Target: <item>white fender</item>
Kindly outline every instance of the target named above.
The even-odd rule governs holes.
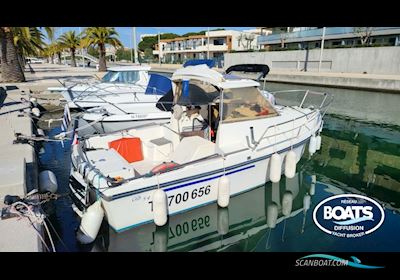
[[[312,135],[309,142],[309,151],[310,155],[313,155],[316,151],[316,139],[315,135]]]
[[[39,190],[42,192],[50,192],[54,193],[57,191],[58,187],[58,185],[57,180],[55,175],[52,171],[48,170],[43,170],[45,171],[40,172],[39,177]]]
[[[311,196],[307,194],[306,194],[303,199],[303,210],[306,211],[310,208],[311,200]]]
[[[281,157],[278,153],[274,153],[271,157],[270,162],[270,181],[274,183],[279,182],[281,177],[282,164]]]
[[[311,175],[311,182],[312,184],[316,184],[316,175]]]
[[[217,202],[220,207],[226,207],[229,205],[230,195],[230,181],[228,177],[224,175],[225,176],[220,177],[218,184],[218,195]]]
[[[86,244],[93,242],[96,238],[100,228],[104,215],[104,211],[101,205],[101,201],[98,200],[88,208],[82,217],[80,227],[79,229],[80,231],[77,236],[78,239],[81,243]]]
[[[315,193],[315,184],[311,184],[309,192],[310,195],[314,195]]]
[[[287,153],[285,161],[285,176],[288,178],[292,178],[295,176],[296,170],[297,157],[295,152],[292,150]]]
[[[44,136],[45,136],[45,134],[43,130],[43,129],[38,128],[37,131],[37,135]]]
[[[275,228],[277,222],[278,214],[278,205],[277,207],[276,203],[273,203],[269,205],[268,204],[267,211],[267,226],[270,228]]]
[[[72,145],[72,148],[71,159],[73,163],[73,165],[79,173],[79,165],[81,162],[81,158],[78,151],[78,145]]]
[[[34,107],[31,111],[34,116],[39,117],[40,115],[40,110],[38,108]]]
[[[314,195],[315,193],[316,177],[316,175],[311,175],[311,181],[310,192],[309,190],[310,195]]]
[[[31,100],[29,101],[35,104],[37,102],[37,98],[33,97],[32,97],[28,100]]]
[[[165,192],[161,189],[158,189],[153,192],[153,201],[152,199],[153,209],[154,221],[157,226],[162,226],[166,224],[167,222],[168,217],[167,200],[167,196]]]
[[[78,167],[78,171],[82,176],[83,178],[84,176],[85,170],[88,164],[87,162],[83,162],[79,164]]]
[[[292,211],[293,199],[293,195],[291,192],[287,191],[283,194],[282,203],[282,213],[284,216],[288,216],[290,215]]]

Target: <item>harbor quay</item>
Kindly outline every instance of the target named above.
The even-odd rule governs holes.
[[[1,151],[0,156],[0,209],[8,208],[4,201],[7,195],[16,196],[23,198],[30,192],[39,188],[39,172],[38,153],[35,147],[35,141],[18,141],[18,135],[24,136],[26,139],[38,137],[37,121],[39,121],[38,112],[30,100],[34,99],[39,108],[54,108],[61,105],[61,95],[46,92],[46,88],[61,86],[60,81],[72,78],[76,80],[94,78],[98,75],[96,69],[90,68],[72,68],[65,65],[39,64],[33,66],[31,70],[25,70],[27,82],[23,83],[0,83],[0,125],[1,129],[0,146]],[[31,223],[27,218],[19,218],[4,211],[0,220],[0,233],[2,237],[0,241],[0,252],[42,252],[44,248],[41,239],[44,233],[44,229],[40,223],[36,222]]]
[[[264,79],[268,82],[272,82],[296,84],[341,88],[355,89],[377,91],[383,91],[396,93],[400,93],[400,75],[388,74],[374,74],[331,72],[317,72],[313,71],[307,72],[301,72],[293,70],[276,70],[272,69]],[[157,72],[172,73],[182,65],[176,64],[150,64],[153,71]],[[222,68],[216,68],[217,71],[223,72]]]
[[[0,146],[1,151],[0,156],[0,208],[5,207],[4,202],[5,195],[15,195],[23,197],[30,191],[37,188],[38,184],[38,167],[36,155],[34,147],[27,143],[16,143],[16,135],[19,134],[29,137],[33,136],[34,130],[33,123],[31,117],[31,108],[29,100],[30,97],[29,92],[15,88],[0,87],[0,97],[2,104],[0,111],[0,125],[1,129]],[[34,228],[41,231],[39,226],[35,221],[32,225],[28,219],[15,217],[6,218],[6,214],[2,212],[2,218],[0,221],[0,232],[2,237],[0,241],[0,251],[5,252],[9,251],[18,252],[35,252],[42,251],[42,246],[38,234]],[[21,98],[27,100],[27,102],[21,102]]]

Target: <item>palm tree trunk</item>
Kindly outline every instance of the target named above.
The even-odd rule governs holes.
[[[25,69],[25,65],[24,62],[23,57],[18,49],[17,50],[17,54],[18,60],[22,69]]]
[[[76,67],[75,51],[75,50],[76,49],[70,49],[71,51],[71,65],[72,67]]]
[[[58,64],[62,64],[61,60],[62,60],[61,56],[61,52],[57,52],[58,60]]]
[[[24,82],[25,78],[23,70],[21,67],[18,57],[18,53],[13,41],[14,40],[12,31],[8,28],[0,27],[1,52],[1,73],[3,82]]]
[[[54,64],[54,56],[52,53],[50,57],[51,59],[51,64]]]
[[[105,56],[105,48],[104,44],[99,44],[99,72],[103,72],[107,71],[106,61]]]

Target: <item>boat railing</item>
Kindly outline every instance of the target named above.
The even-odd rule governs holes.
[[[116,86],[119,88],[125,88],[131,89],[126,92],[122,92],[116,93],[109,90],[109,88],[115,88],[115,86],[111,85],[104,87],[97,87],[96,85],[92,85],[87,88],[78,95],[73,101],[78,108],[84,111],[87,111],[78,104],[80,103],[97,103],[95,104],[101,103],[108,104],[112,106],[120,111],[124,114],[129,114],[127,112],[115,104],[132,104],[132,101],[113,103],[108,101],[104,98],[108,96],[115,96],[119,94],[132,94],[134,99],[133,100],[134,102],[138,102],[144,104],[145,102],[140,102],[137,96],[137,92],[132,90],[129,86]],[[85,96],[86,91],[90,96],[93,96],[101,100],[103,102],[99,102],[99,100],[77,100],[83,95]],[[96,94],[96,92],[88,92],[90,87],[93,88],[93,87],[98,89],[98,92],[102,92],[102,94]],[[167,94],[167,92],[162,91],[154,87],[150,88],[156,90],[162,95]],[[136,85],[134,86],[144,89],[148,88],[141,85]],[[162,103],[162,102],[146,102],[148,103]],[[166,109],[163,104],[161,105]]]
[[[135,87],[141,90],[145,91],[148,87],[139,84],[125,85],[117,84],[113,84],[105,86],[100,87],[96,84],[87,84],[88,87],[85,90],[81,91],[73,101],[76,102],[78,98],[89,96],[93,96],[98,97],[100,92],[102,96],[109,96],[107,95],[117,96],[120,94],[132,94],[136,100],[138,98],[136,97],[137,91],[133,91],[131,87]],[[126,92],[122,91],[116,92],[108,90],[110,89],[110,88],[122,90],[126,89]],[[161,93],[160,95],[167,93],[153,87],[150,88],[156,90]],[[95,89],[94,91],[92,90]]]
[[[313,111],[303,115],[284,122],[277,125],[272,125],[267,127],[258,140],[255,140],[253,129],[253,127],[250,127],[250,139],[248,135],[246,138],[247,144],[250,149],[254,151],[259,145],[262,141],[266,139],[271,139],[273,136],[276,140],[276,137],[289,132],[292,132],[292,137],[288,138],[285,138],[285,140],[279,142],[275,142],[267,146],[261,148],[256,151],[263,150],[270,147],[284,142],[291,141],[298,138],[300,134],[302,128],[304,127],[309,130],[311,129],[307,125],[310,121],[314,120],[318,115],[318,111]],[[277,126],[278,127],[291,122],[294,124],[295,121],[304,117],[306,118],[305,122],[299,125],[293,127],[287,130],[279,132],[266,136],[266,135],[273,127],[276,131]],[[293,131],[298,130],[297,134],[293,135]]]
[[[279,104],[279,99],[284,99],[279,96],[286,94],[292,94],[292,98],[295,93],[300,94],[301,100],[299,104],[296,102],[292,107],[304,108],[305,104],[309,103],[308,107],[313,109],[318,108],[318,109],[323,117],[333,101],[333,94],[325,92],[319,92],[308,90],[295,89],[293,90],[287,90],[268,92],[273,95],[277,101],[278,106]],[[289,96],[289,100],[284,98],[285,101],[290,101],[294,102],[292,99],[291,101]],[[315,100],[316,97],[320,97],[320,100]]]

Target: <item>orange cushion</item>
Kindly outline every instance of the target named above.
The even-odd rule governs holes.
[[[115,140],[108,143],[109,147],[114,149],[125,159],[130,163],[143,160],[143,156],[142,151],[141,142],[140,138],[120,138],[122,139]]]

